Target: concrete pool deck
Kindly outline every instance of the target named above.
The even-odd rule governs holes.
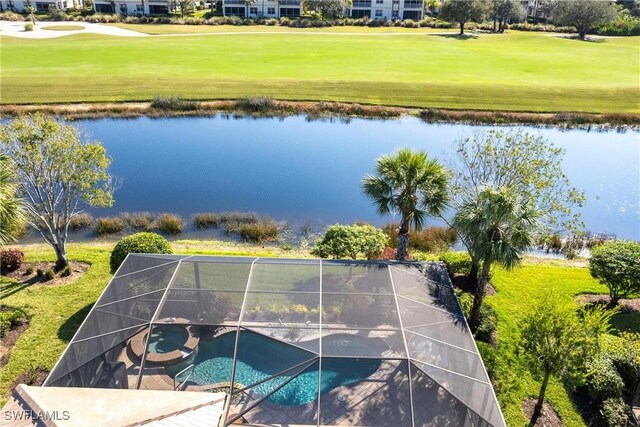
[[[0,418],[0,426],[24,427],[31,426],[40,426],[81,427],[93,425],[106,427],[143,426],[176,426],[180,425],[217,426],[224,409],[226,393],[171,392],[154,390],[102,389],[70,387],[39,387],[18,385],[13,393],[11,398],[2,410]]]

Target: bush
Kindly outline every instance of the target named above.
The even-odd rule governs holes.
[[[14,21],[12,22],[20,21],[24,21],[24,17],[21,15],[10,11],[6,11],[2,13],[0,13],[0,20],[7,21]]]
[[[115,272],[119,267],[129,253],[167,254],[174,253],[170,244],[164,237],[154,233],[141,232],[122,238],[115,246],[111,253],[110,261],[111,271]]]
[[[178,111],[189,111],[198,110],[200,107],[200,103],[196,101],[188,100],[181,99],[177,97],[173,97],[157,96],[151,103],[151,107],[157,109],[161,110]]]
[[[124,221],[117,217],[103,217],[97,219],[95,223],[95,228],[96,232],[99,236],[103,236],[116,233],[123,231],[126,227]]]
[[[151,231],[154,226],[155,217],[152,213],[148,212],[135,212],[133,213],[125,212],[121,214],[120,213],[120,217],[125,224],[129,227],[134,230],[143,231]]]
[[[628,425],[630,409],[628,405],[627,406],[622,398],[609,398],[604,401],[599,412],[604,425],[610,427],[625,427]]]
[[[67,277],[71,275],[72,274],[72,270],[71,270],[70,266],[67,265],[63,270],[61,273],[61,277]]]
[[[594,278],[598,279],[609,288],[610,296],[615,300],[621,297],[625,297],[630,292],[640,292],[640,242],[628,241],[621,240],[608,242],[596,247],[592,250],[591,257],[589,261],[589,269],[591,274]]]
[[[178,234],[182,232],[184,227],[184,220],[178,215],[166,213],[160,215],[157,221],[157,228],[161,231],[173,235]]]
[[[65,21],[68,19],[68,15],[62,10],[55,10],[51,12],[51,19],[54,21]]]
[[[39,279],[43,279],[45,274],[44,272],[45,271],[41,269],[37,269],[36,274]]]
[[[34,30],[34,26],[33,23],[29,22],[28,22],[24,24],[24,31],[29,32]]]
[[[242,224],[239,229],[240,236],[245,241],[260,243],[276,240],[278,236],[278,227],[271,219],[264,219],[257,223]]]
[[[422,251],[431,252],[438,252],[447,250],[457,241],[457,234],[454,229],[442,227],[431,227],[418,231],[413,231],[409,233],[409,247]]]
[[[640,35],[640,18],[625,14],[619,14],[616,20],[612,22],[604,24],[594,30],[596,34],[608,36],[636,36]]]
[[[625,397],[631,397],[640,379],[640,333],[622,332],[617,338],[605,341],[603,352],[603,357],[610,359],[613,365],[623,381],[625,388]]]
[[[331,257],[338,258],[347,258],[356,259],[360,254],[368,259],[373,259],[379,256],[384,250],[388,243],[388,238],[384,231],[369,225],[365,225],[361,226],[357,225],[350,226],[337,224],[328,228],[322,239],[318,241],[312,252],[313,254],[323,258]]]
[[[494,334],[497,329],[498,317],[494,308],[489,304],[484,303],[481,307],[479,319],[479,325],[475,335],[475,338],[480,341],[491,344],[495,344]],[[474,299],[473,295],[467,292],[460,291],[456,291],[461,308],[466,319],[469,319]]]
[[[44,277],[45,281],[49,281],[54,279],[55,277],[55,273],[53,269],[49,269],[45,272],[44,273]]]
[[[25,313],[19,309],[7,309],[4,307],[4,311],[0,311],[0,338],[4,336],[11,328],[25,321],[26,317]]]
[[[236,101],[236,108],[239,110],[250,113],[267,113],[271,112],[275,109],[276,105],[275,101],[271,98],[267,97],[250,97],[248,98],[243,98]]]
[[[24,261],[24,253],[18,249],[8,248],[0,251],[0,270],[3,274],[6,272],[10,272],[16,270],[21,267],[21,266]]]
[[[219,225],[219,220],[218,216],[214,213],[199,213],[194,215],[193,220],[194,224],[197,229],[203,229],[214,228]]]
[[[586,383],[589,394],[592,399],[598,401],[603,401],[610,398],[618,398],[622,397],[624,386],[624,382],[616,370],[611,360],[606,357],[600,356],[586,363]]]
[[[80,213],[80,214],[73,216],[70,220],[69,224],[69,228],[74,231],[86,228],[90,228],[93,224],[94,219],[90,214],[86,213]]]
[[[457,274],[468,275],[470,271],[472,266],[472,262],[471,258],[468,253],[464,252],[454,252],[450,251],[444,253],[439,256],[439,261],[443,262],[447,269],[450,276],[452,277]]]
[[[27,266],[26,272],[25,270],[26,275],[30,275],[34,273],[34,268],[30,266],[28,268]]]

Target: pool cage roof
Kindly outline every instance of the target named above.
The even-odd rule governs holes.
[[[149,339],[142,341],[145,349],[136,366],[127,368],[128,381],[114,381],[114,364],[135,336],[144,331],[168,324],[177,324],[215,333],[236,332],[231,375],[225,386],[230,395],[225,425],[238,420],[261,424],[426,426],[430,425],[505,426],[493,389],[444,267],[438,263],[410,263],[305,259],[280,259],[130,254],[120,267],[90,312],[45,382],[49,386],[154,388],[145,384],[145,377],[159,370],[149,359]],[[294,359],[282,369],[283,360],[278,360],[279,371],[252,384],[238,384],[238,359],[244,354],[261,350],[250,348],[241,331],[250,331],[291,347],[304,357]],[[371,376],[354,384],[340,383],[334,390],[326,386],[335,375],[326,366],[340,364],[342,359],[346,365],[379,361],[379,369]],[[305,376],[305,393],[313,394],[307,403],[292,408],[276,404],[271,398],[299,376]]]

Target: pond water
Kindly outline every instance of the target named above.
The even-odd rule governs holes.
[[[78,122],[93,138],[102,141],[113,160],[110,172],[122,179],[122,185],[116,194],[113,208],[92,210],[93,216],[112,215],[125,211],[175,212],[187,218],[197,212],[233,210],[252,211],[292,223],[314,225],[352,222],[358,220],[381,224],[395,218],[378,216],[371,202],[363,196],[360,186],[361,178],[372,171],[377,157],[403,147],[423,149],[445,162],[452,157],[452,143],[456,138],[487,127],[456,124],[427,124],[415,118],[374,122],[366,119],[310,121],[300,116],[277,119],[230,118],[219,116],[214,118],[120,119],[91,120]],[[587,203],[581,211],[588,231],[613,233],[622,238],[640,239],[640,132],[608,132],[529,128],[533,132],[541,133],[566,151],[563,169],[575,186],[586,191]]]

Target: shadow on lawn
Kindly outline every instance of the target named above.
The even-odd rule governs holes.
[[[456,34],[433,34],[433,36],[447,38],[465,41],[471,39],[477,39],[479,35],[471,34],[462,34],[464,35]]]
[[[82,323],[88,314],[92,307],[93,307],[94,303],[90,303],[84,307],[79,310],[67,319],[60,327],[57,334],[59,338],[65,342],[69,342],[73,337],[75,333]]]
[[[7,298],[12,295],[21,291],[28,288],[36,282],[27,281],[23,282],[13,281],[9,281],[11,282],[0,283],[0,300]]]

